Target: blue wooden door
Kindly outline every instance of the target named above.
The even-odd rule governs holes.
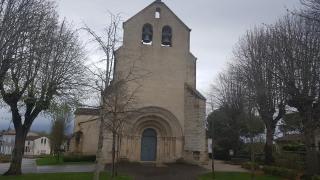
[[[157,134],[155,130],[153,129],[145,129],[142,135],[141,146],[141,161],[156,161],[157,140]]]

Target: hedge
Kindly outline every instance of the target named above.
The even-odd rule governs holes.
[[[260,168],[259,164],[258,163],[246,162],[244,163],[243,164],[242,162],[241,167],[248,170],[251,170],[252,167],[251,167],[253,163],[254,169],[255,170],[259,170]]]
[[[96,156],[94,155],[67,155],[69,156],[64,156],[63,159],[64,162],[95,162],[96,158]]]
[[[11,156],[4,155],[0,155],[0,163],[7,163],[11,161]]]
[[[320,180],[320,176],[315,176],[311,179],[314,180]]]
[[[298,173],[296,171],[289,169],[280,167],[272,166],[265,166],[261,169],[263,170],[265,174],[269,174],[270,175],[284,177],[282,178],[295,179],[297,177]]]

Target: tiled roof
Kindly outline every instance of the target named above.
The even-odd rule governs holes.
[[[8,130],[7,131],[3,131],[2,130],[1,135],[15,135],[16,134],[15,130]],[[29,132],[27,136],[39,136],[37,133],[33,132]]]
[[[26,140],[31,141],[33,141],[37,139],[41,138],[41,136],[27,136]]]
[[[0,134],[5,135],[15,135],[15,130],[10,130],[6,131],[4,131]]]

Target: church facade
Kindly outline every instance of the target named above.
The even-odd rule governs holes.
[[[191,29],[187,26],[160,0],[157,0],[123,23],[124,33],[123,44],[116,52],[117,61],[115,69],[116,72],[127,72],[133,65],[150,73],[139,81],[141,87],[137,93],[137,107],[144,112],[131,119],[123,133],[121,141],[120,158],[124,160],[135,162],[154,162],[159,163],[174,162],[180,160],[195,164],[207,163],[208,158],[205,127],[205,121],[206,99],[196,89],[196,58],[190,51],[190,35]],[[74,137],[71,142],[70,147],[71,153],[79,153],[87,155],[94,155],[97,150],[98,135],[99,123],[94,120],[100,113],[94,109],[78,108],[75,113],[75,117]],[[111,138],[110,134],[106,133],[104,141],[103,157],[106,163],[111,162]]]

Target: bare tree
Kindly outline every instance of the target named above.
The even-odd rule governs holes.
[[[237,151],[240,147],[240,142],[241,131],[243,123],[245,116],[245,110],[247,98],[246,97],[247,90],[242,81],[242,76],[240,70],[232,66],[230,66],[226,72],[220,74],[218,78],[217,85],[213,87],[213,93],[215,96],[216,101],[219,107],[220,112],[222,111],[226,118],[224,122],[229,125],[226,128],[231,130],[229,137],[228,148],[233,149],[237,154]],[[218,130],[218,120],[215,120],[215,129]],[[217,132],[215,132],[216,137],[215,138],[216,142],[218,142]],[[208,118],[210,121],[210,116]],[[209,122],[210,126],[212,124]]]
[[[61,148],[66,140],[66,133],[68,126],[71,121],[71,111],[70,107],[67,103],[63,103],[60,105],[52,105],[50,108],[50,114],[52,118],[52,125],[50,135],[50,145],[52,154],[56,156],[58,162],[60,159],[60,155],[63,150],[65,150]]]
[[[211,121],[215,118],[217,119],[226,118],[221,121],[231,121],[227,119],[231,119],[232,129],[229,136],[231,136],[231,134],[238,133],[236,137],[237,137],[239,142],[240,137],[249,138],[250,142],[251,175],[251,179],[255,179],[255,155],[254,140],[256,136],[263,133],[264,129],[264,125],[258,115],[255,98],[255,92],[248,85],[247,73],[243,71],[243,67],[238,64],[230,65],[228,69],[225,73],[220,74],[217,89],[216,87],[217,96],[220,102],[220,108],[212,114]],[[233,144],[236,144],[236,141],[232,141]]]
[[[257,109],[261,118],[265,124],[266,128],[265,160],[265,164],[270,164],[274,161],[272,149],[275,130],[278,123],[285,114],[285,96],[283,90],[283,86],[276,72],[277,62],[277,53],[276,53],[271,35],[267,28],[261,27],[247,33],[239,44],[237,51],[235,51],[236,63],[242,71],[245,77],[246,86],[253,92],[254,105]]]
[[[111,85],[107,90],[103,98],[104,98],[106,103],[105,106],[106,108],[104,112],[106,117],[106,121],[104,123],[106,130],[112,134],[112,178],[118,175],[117,174],[119,155],[120,150],[121,152],[121,142],[122,134],[124,131],[125,126],[129,126],[128,120],[135,116],[139,113],[139,109],[136,108],[137,102],[138,100],[136,95],[140,87],[137,83],[135,88],[132,88],[132,84],[135,83],[138,77],[134,77],[132,73],[130,73],[124,77],[121,77],[120,73],[116,71],[116,76],[114,81]],[[128,86],[130,83],[130,89]]]
[[[132,65],[127,65],[128,69],[123,70],[116,67],[117,61],[116,51],[120,44],[119,35],[118,35],[121,18],[119,15],[110,14],[110,24],[105,29],[105,35],[100,36],[88,27],[82,28],[85,30],[92,36],[97,44],[98,44],[104,55],[105,59],[98,62],[104,64],[104,68],[98,68],[95,64],[93,69],[89,68],[93,77],[92,82],[95,82],[91,86],[95,91],[99,92],[100,106],[97,108],[100,110],[99,119],[99,134],[96,165],[93,179],[98,180],[100,172],[103,168],[102,156],[103,140],[109,137],[103,137],[111,135],[112,141],[112,178],[117,177],[117,173],[121,141],[123,133],[124,127],[128,125],[128,121],[131,117],[136,115],[139,111],[135,106],[137,101],[136,94],[140,87],[139,80],[148,74],[135,67],[135,60],[131,59]]]
[[[11,46],[2,46],[6,49],[10,49],[10,56],[8,61],[3,60],[1,66],[4,67],[9,67],[0,85],[0,89],[3,100],[10,108],[12,116],[12,121],[16,130],[15,145],[13,152],[11,164],[9,169],[4,175],[14,175],[21,174],[21,163],[24,151],[24,144],[26,137],[35,118],[43,111],[49,108],[50,104],[54,101],[58,101],[61,99],[66,99],[70,100],[77,97],[81,84],[82,86],[84,68],[82,63],[83,57],[82,49],[79,43],[74,31],[70,30],[65,23],[59,24],[57,14],[52,3],[47,1],[33,1],[22,1],[30,3],[25,14],[20,16],[25,16],[28,26],[28,31],[22,33],[23,36],[16,41],[16,43]],[[21,23],[25,23],[23,19]]]
[[[319,127],[320,107],[319,95],[320,89],[320,37],[318,32],[319,28],[317,24],[307,19],[296,16],[287,16],[280,20],[272,29],[275,42],[275,46],[278,52],[277,70],[285,87],[285,91],[288,96],[288,105],[297,109],[302,119],[303,130],[306,148],[306,172],[307,176],[311,176],[317,173],[318,169],[318,160],[315,143],[315,130]]]
[[[108,98],[103,98],[110,93],[112,81],[114,77],[114,66],[116,62],[115,54],[116,50],[119,46],[119,26],[121,18],[117,15],[110,14],[110,22],[105,29],[105,34],[101,37],[93,30],[87,26],[83,29],[89,33],[94,39],[94,40],[99,46],[104,55],[105,59],[97,63],[103,62],[105,68],[98,68],[95,64],[93,68],[89,67],[90,72],[93,76],[93,80],[91,80],[95,83],[91,85],[91,89],[92,88],[99,93],[100,104],[98,109],[100,109],[99,120],[99,129],[98,146],[96,156],[96,166],[94,171],[94,175],[93,180],[100,180],[100,172],[103,170],[102,153],[105,129],[104,125],[107,120],[105,119],[107,118],[105,113],[108,112],[106,107]]]
[[[11,66],[18,58],[16,56],[18,52],[21,55],[27,52],[22,49],[23,43],[28,37],[28,34],[37,29],[37,25],[35,23],[43,14],[36,14],[35,11],[37,9],[41,9],[38,1],[22,0],[2,0],[0,3],[0,54],[1,52],[0,61],[0,85],[3,84],[7,72]]]
[[[297,13],[303,17],[307,18],[309,20],[314,21],[318,23],[319,26],[320,24],[320,0],[300,0],[303,5],[304,5],[305,9],[302,10],[302,12]]]

